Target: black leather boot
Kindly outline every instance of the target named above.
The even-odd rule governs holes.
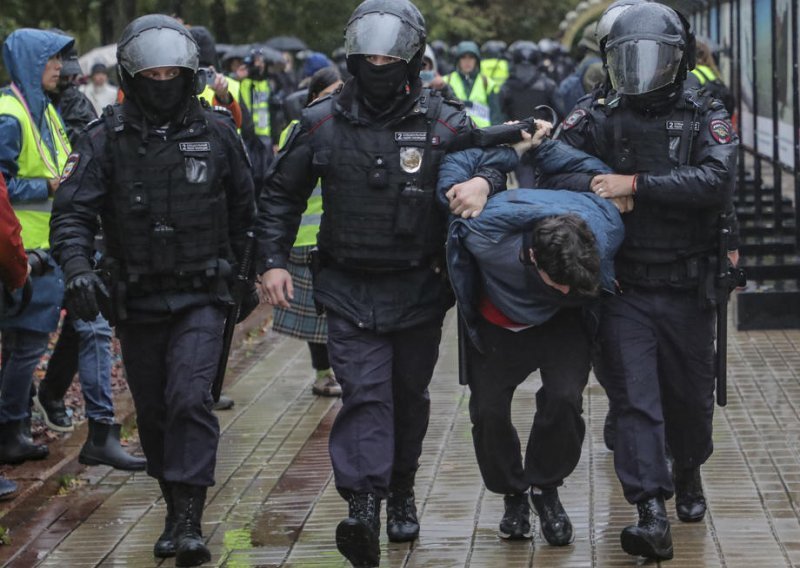
[[[165,520],[164,530],[154,545],[153,553],[156,558],[167,558],[176,556],[176,548],[173,534],[175,525],[175,510],[172,492],[172,488],[170,483],[160,479],[159,484],[167,509]]]
[[[143,471],[146,467],[146,459],[130,455],[124,451],[120,443],[120,425],[96,421],[89,419],[89,433],[79,455],[79,463],[86,465],[108,465],[116,469],[128,471]]]
[[[573,542],[574,538],[573,526],[559,498],[557,488],[538,489],[532,488],[530,493],[535,512],[539,518],[541,531],[546,541],[553,546],[565,546]]]
[[[349,508],[349,516],[338,524],[336,531],[336,541],[338,550],[357,568],[370,568],[379,566],[380,556],[379,534],[380,530],[380,499],[374,493],[350,493],[347,497]]]
[[[677,471],[673,471],[674,479],[676,512],[679,519],[684,522],[698,522],[702,520],[706,512],[706,501],[704,496],[699,467]]]
[[[211,554],[204,541],[201,528],[201,519],[207,491],[206,487],[177,483],[170,483],[175,511],[176,519],[173,535],[176,551],[175,565],[183,567],[200,565],[211,560]]]
[[[0,463],[5,464],[19,464],[29,460],[40,460],[45,458],[50,454],[47,445],[34,444],[30,436],[30,428],[25,420],[17,420],[0,424]]]
[[[413,488],[390,490],[387,500],[386,508],[387,516],[387,533],[388,537],[391,542],[408,542],[417,538],[419,534],[420,528],[415,501],[414,489]]]
[[[621,545],[624,551],[631,555],[644,557],[657,560],[670,560],[673,556],[673,550],[670,526],[667,516],[663,497],[654,497],[647,500],[637,503],[639,518],[637,525],[628,526],[621,532]]]

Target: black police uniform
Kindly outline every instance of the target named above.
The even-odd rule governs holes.
[[[412,486],[428,422],[430,405],[428,387],[437,358],[443,316],[454,300],[444,273],[443,254],[446,216],[433,203],[438,166],[447,144],[457,134],[471,128],[470,120],[461,108],[426,89],[405,97],[400,106],[379,119],[370,114],[356,94],[356,81],[351,79],[342,89],[305,109],[299,128],[295,128],[278,158],[261,197],[257,227],[262,254],[259,270],[285,267],[302,212],[318,178],[322,180],[323,212],[318,239],[319,261],[314,268],[315,299],[328,313],[328,342],[332,366],[343,389],[343,403],[330,434],[330,450],[337,487],[342,494],[372,493],[383,499],[391,487]],[[498,171],[481,172],[494,186],[503,183]]]
[[[108,249],[102,263],[110,278],[117,332],[122,348],[128,382],[136,405],[139,434],[147,460],[147,473],[158,479],[195,486],[213,486],[219,426],[212,410],[211,383],[216,373],[221,350],[225,308],[231,301],[226,281],[243,250],[246,230],[252,226],[255,211],[254,190],[248,161],[230,116],[204,107],[193,97],[184,119],[163,129],[147,127],[134,103],[110,106],[102,118],[89,126],[70,157],[54,204],[51,232],[52,250],[64,268],[67,279],[88,269],[100,215]]]
[[[676,469],[694,469],[706,461],[712,451],[714,324],[713,298],[706,293],[713,283],[719,214],[730,201],[738,141],[730,123],[728,114],[720,102],[687,89],[672,107],[657,115],[634,112],[625,97],[612,96],[574,110],[565,121],[559,138],[609,163],[617,174],[637,174],[634,211],[625,215],[626,236],[615,263],[621,291],[604,305],[600,334],[608,394],[617,412],[615,465],[628,502],[637,503],[656,496],[671,497],[673,484],[664,454],[665,442],[669,444]],[[591,176],[571,176],[576,189],[587,190]]]

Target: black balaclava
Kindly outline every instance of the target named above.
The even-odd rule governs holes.
[[[392,105],[398,97],[404,95],[408,80],[408,65],[404,60],[384,65],[375,65],[367,61],[364,57],[359,57],[357,80],[359,91],[366,102],[375,109],[383,110]]]
[[[662,115],[667,113],[675,104],[682,92],[683,86],[683,81],[676,79],[677,81],[653,91],[640,95],[628,95],[625,97],[633,109],[639,113],[653,115]]]
[[[187,77],[183,70],[178,76],[169,80],[155,80],[146,78],[139,73],[133,79],[133,85],[138,100],[145,115],[157,125],[162,125],[177,117],[187,99]]]

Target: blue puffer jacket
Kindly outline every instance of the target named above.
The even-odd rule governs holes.
[[[478,217],[471,219],[454,218],[449,227],[447,246],[447,258],[450,280],[456,295],[460,313],[466,324],[471,339],[478,349],[482,347],[474,324],[480,315],[477,308],[483,286],[492,285],[491,281],[482,277],[477,261],[464,245],[465,239],[471,232],[492,243],[513,243],[516,248],[520,241],[506,238],[530,229],[537,220],[548,216],[571,213],[585,220],[596,237],[601,259],[602,288],[613,291],[614,271],[613,259],[624,237],[624,226],[619,212],[611,202],[589,193],[579,193],[562,190],[532,189],[518,189],[507,191],[492,197],[484,210]],[[511,148],[499,148],[487,151],[475,149],[448,155],[441,164],[438,191],[439,202],[445,207],[447,202],[444,194],[452,185],[465,181],[481,168],[489,166],[508,172],[517,166],[517,155]],[[546,171],[580,171],[590,173],[610,173],[610,169],[600,161],[578,150],[558,142],[545,141],[536,152],[537,166]],[[528,310],[528,323],[546,321],[559,307],[539,305]],[[519,248],[512,251],[498,251],[498,256],[518,258]],[[495,292],[499,295],[509,292],[486,290],[490,298]]]

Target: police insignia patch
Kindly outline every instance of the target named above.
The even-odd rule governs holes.
[[[422,162],[422,152],[420,149],[413,147],[405,147],[400,149],[400,161],[402,170],[407,173],[415,173],[420,170]]]
[[[74,172],[76,170],[80,160],[80,155],[76,153],[72,153],[68,158],[64,168],[60,179],[60,183],[62,183],[69,179]]]
[[[732,138],[730,125],[725,120],[716,119],[711,121],[709,128],[712,136],[717,143],[722,144],[727,144],[731,142]]]
[[[563,130],[569,130],[575,126],[587,115],[587,111],[583,109],[576,109],[566,118],[563,124]]]

